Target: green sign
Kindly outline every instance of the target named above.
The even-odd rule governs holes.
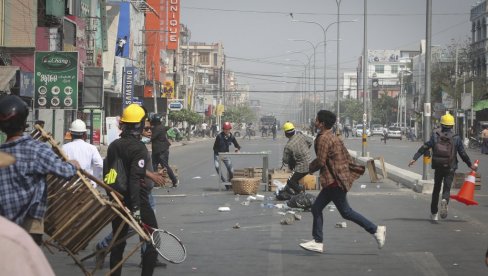
[[[35,102],[34,107],[37,109],[53,109],[78,110],[78,52],[36,52],[35,57]]]

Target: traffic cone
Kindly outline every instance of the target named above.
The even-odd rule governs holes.
[[[473,198],[474,197],[475,181],[476,172],[473,169],[470,174],[466,177],[462,187],[461,188],[461,189],[457,195],[451,195],[450,198],[454,199],[467,205],[478,205],[478,201],[477,203]],[[479,161],[480,160],[476,160],[474,164],[477,168]]]

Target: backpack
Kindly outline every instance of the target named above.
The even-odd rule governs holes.
[[[453,163],[453,161],[455,156],[454,135],[451,131],[445,132],[438,130],[434,133],[436,134],[437,142],[436,140],[433,147],[432,168],[435,169],[450,169]]]
[[[118,155],[111,164],[107,164],[107,158],[104,159],[103,173],[104,177],[104,182],[118,192],[122,194],[126,194],[128,190],[128,184],[127,186],[128,178],[126,174],[124,163]]]

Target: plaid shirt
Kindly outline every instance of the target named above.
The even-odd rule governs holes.
[[[282,160],[284,164],[288,164],[289,168],[294,171],[300,173],[308,173],[309,169],[309,162],[311,161],[310,148],[313,143],[313,140],[301,133],[297,133],[288,139],[289,140],[285,146]]]
[[[47,202],[47,186],[45,181],[46,175],[50,173],[61,177],[68,178],[73,176],[76,172],[75,167],[69,163],[65,162],[58,158],[48,145],[38,141],[34,140],[29,136],[24,136],[16,140],[9,142],[0,145],[0,150],[13,155],[16,159],[16,163],[4,168],[0,168],[0,215],[1,215],[18,224],[22,225],[26,216],[34,218],[43,218],[46,210]]]
[[[316,159],[312,161],[309,167],[311,173],[320,170],[320,182],[323,188],[324,187],[334,184],[336,181],[326,164],[327,159],[328,160],[332,170],[339,179],[339,182],[344,183],[351,183],[349,167],[349,162],[352,162],[352,159],[344,145],[342,140],[337,136],[333,134],[332,129],[325,130],[315,138],[315,143]]]

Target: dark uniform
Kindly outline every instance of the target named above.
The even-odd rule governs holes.
[[[149,203],[148,196],[149,191],[146,187],[144,182],[146,167],[146,163],[148,159],[148,152],[145,145],[139,139],[133,135],[123,133],[121,137],[110,144],[107,153],[107,164],[112,164],[118,155],[123,162],[128,180],[127,191],[123,194],[125,205],[134,213],[140,210],[141,219],[144,223],[154,228],[158,227],[155,215]],[[158,254],[152,245],[148,245],[144,253],[142,261],[142,270],[141,275],[153,275],[154,267]],[[126,242],[124,241],[118,245],[114,246],[111,252],[110,259],[110,267],[112,268],[122,260]],[[115,233],[123,221],[120,217],[116,217],[112,223],[112,232]],[[125,224],[117,240],[126,236],[128,231],[128,225]],[[111,275],[121,275],[121,266]]]
[[[172,182],[173,186],[177,185],[178,181],[173,171],[169,165],[169,148],[171,144],[167,137],[167,133],[165,127],[161,124],[156,124],[152,130],[151,143],[152,141],[152,163],[154,171],[157,171],[158,164],[161,164],[167,171],[168,175]]]
[[[213,147],[214,155],[214,162],[215,168],[218,174],[220,174],[219,167],[219,162],[218,158],[220,152],[229,152],[229,148],[232,143],[236,149],[240,150],[240,146],[234,136],[230,132],[227,136],[223,131],[216,137]],[[227,157],[223,158],[223,160],[228,172],[228,181],[230,182],[233,177],[233,169],[231,159]],[[222,182],[226,182],[223,175],[221,175]]]

